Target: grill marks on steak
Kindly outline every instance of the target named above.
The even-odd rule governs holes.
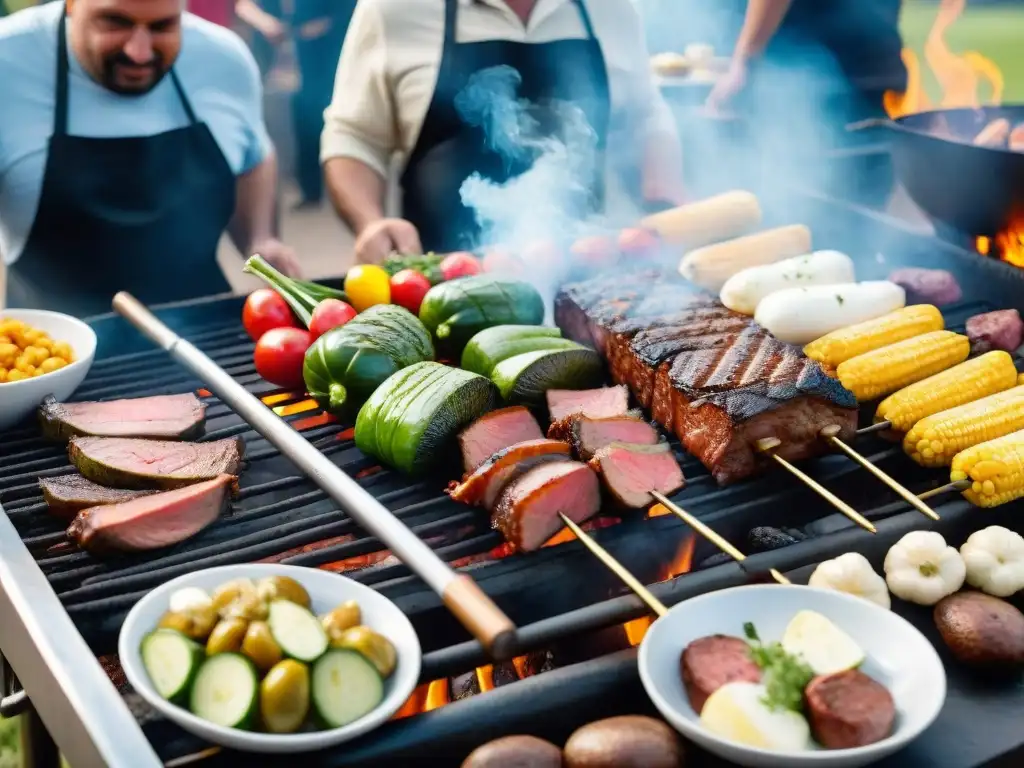
[[[822,428],[835,424],[841,427],[840,437],[850,438],[856,426],[856,402],[852,394],[817,363],[806,358],[798,348],[781,343],[747,317],[730,311],[671,277],[623,276],[620,285],[604,277],[601,284],[607,291],[605,298],[596,301],[586,283],[568,286],[556,299],[555,320],[569,337],[582,327],[608,360],[613,380],[628,385],[641,405],[650,408],[655,421],[675,432],[684,446],[706,466],[721,485],[733,482],[761,470],[769,464],[755,452],[757,439],[776,436],[782,443],[776,453],[792,461],[820,454],[827,445],[817,436]],[[677,292],[674,310],[652,319],[645,308],[664,303],[664,295]],[[610,317],[604,306],[615,305],[617,316]],[[637,286],[637,280],[649,280],[646,292]]]
[[[192,537],[216,520],[226,505],[237,478],[230,475],[221,475],[213,479],[186,487],[145,496],[118,503],[86,509],[79,512],[67,530],[68,537],[74,540],[84,549],[95,552],[124,551],[142,551],[166,547]]]
[[[162,490],[179,488],[223,475],[237,475],[244,452],[244,443],[239,437],[200,443],[171,442],[126,438],[74,437],[69,444],[69,456],[73,464],[85,478],[104,486],[138,490],[155,489]]]
[[[51,397],[45,399],[39,410],[39,417],[43,433],[48,439],[63,442],[75,436],[122,437],[144,438],[162,440],[184,440],[200,436],[204,430],[206,406],[195,394],[185,394],[105,401],[69,403],[60,403]]]
[[[471,473],[495,454],[517,443],[542,439],[544,436],[539,425],[527,408],[520,406],[513,406],[492,411],[479,418],[459,434],[458,439],[464,462],[465,472]]]
[[[495,453],[449,492],[453,499],[471,505],[481,505],[488,509],[492,509],[501,491],[512,481],[533,467],[546,461],[571,458],[569,445],[563,442],[541,438],[518,443]]]
[[[76,473],[50,478],[40,478],[39,484],[50,513],[62,519],[70,520],[80,511],[84,509],[123,502],[155,493],[155,491],[118,489],[101,486]]]
[[[600,474],[609,493],[624,507],[639,509],[653,503],[652,490],[668,496],[683,487],[684,479],[682,471],[667,442],[654,445],[636,445],[614,444],[600,449],[590,461],[589,466]]]

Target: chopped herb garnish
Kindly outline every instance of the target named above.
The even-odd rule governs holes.
[[[771,710],[787,709],[799,712],[803,710],[804,690],[814,675],[812,670],[799,659],[786,652],[778,642],[767,644],[762,643],[753,624],[748,622],[744,624],[744,632],[748,640],[751,658],[763,670],[762,681],[766,690],[766,695],[762,702]]]
[[[844,298],[841,295],[837,294],[836,296],[837,302],[842,306],[845,302]]]

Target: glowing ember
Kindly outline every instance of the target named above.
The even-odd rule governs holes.
[[[494,680],[493,665],[486,666],[477,668],[475,671],[477,680],[482,694],[494,689]]]
[[[212,393],[208,390],[204,388],[196,390],[196,395],[201,398],[211,397]]]
[[[336,420],[327,412],[323,412],[319,414],[298,420],[292,423],[293,428],[297,431],[303,431],[303,430],[326,425]]]
[[[287,392],[283,393],[278,393],[264,396],[260,398],[263,403],[270,406],[296,399],[303,396],[303,393],[292,393]]]
[[[378,564],[390,558],[394,559],[397,564],[398,561],[387,551],[383,551],[364,555],[356,556],[342,560],[328,563],[318,566],[320,570],[325,570],[333,572],[344,572],[364,568]]]
[[[683,542],[668,569],[668,575],[666,579],[672,578],[687,573],[691,570],[693,557],[696,543],[696,537],[690,534]]]
[[[380,466],[373,466],[362,469],[354,475],[356,479],[361,479],[381,472],[383,468]]]
[[[447,678],[433,681],[429,684],[423,709],[425,713],[441,707],[449,703],[450,699],[449,694],[449,686]]]
[[[306,412],[318,408],[317,404],[312,398],[298,402],[283,406],[274,407],[273,410],[278,416],[287,416]]]
[[[391,719],[396,720],[419,714],[423,711],[427,696],[429,684],[422,684],[416,688],[410,697],[395,714]]]
[[[647,631],[654,621],[649,617],[642,617],[626,623],[623,626],[627,639],[632,647],[638,646],[642,641]]]

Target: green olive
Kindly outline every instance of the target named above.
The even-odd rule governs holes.
[[[321,622],[324,629],[332,646],[336,646],[345,631],[359,625],[361,621],[361,611],[358,604],[354,601],[347,601],[321,617]]]
[[[394,670],[397,662],[395,649],[389,640],[365,626],[361,625],[347,630],[342,634],[337,643],[336,647],[354,650],[362,655],[375,666],[382,677],[386,678],[390,676]]]
[[[244,593],[224,607],[221,612],[222,618],[239,618],[249,621],[265,620],[268,615],[268,605],[254,592],[252,593]]]
[[[183,611],[168,611],[161,618],[158,627],[176,630],[196,641],[204,642],[210,634],[217,622],[217,615],[211,606],[199,606]]]
[[[214,591],[211,596],[214,609],[223,617],[228,606],[246,595],[256,596],[257,592],[254,582],[249,579],[237,579],[224,583]]]
[[[276,599],[287,600],[307,608],[311,605],[310,597],[305,588],[294,579],[286,576],[271,576],[259,580],[256,585],[258,594],[263,601],[268,603]]]
[[[249,624],[241,645],[241,652],[250,659],[260,671],[267,671],[280,661],[283,655],[281,648],[274,639],[266,622],[262,621],[254,621]]]
[[[309,710],[310,700],[310,686],[309,673],[306,666],[294,660],[288,659],[278,663],[269,670],[260,687],[260,709],[262,720],[267,730],[272,733],[293,733],[301,727]]]
[[[248,627],[248,622],[241,618],[229,618],[219,621],[210,634],[206,646],[207,655],[229,652],[239,652]]]

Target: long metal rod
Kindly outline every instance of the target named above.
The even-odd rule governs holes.
[[[133,297],[124,292],[114,297],[113,307],[146,336],[199,378],[207,388],[233,409],[335,501],[350,517],[385,543],[392,552],[442,597],[446,605],[473,635],[498,659],[511,658],[515,649],[515,626],[469,576],[454,571],[374,497],[200,350],[176,334]]]

